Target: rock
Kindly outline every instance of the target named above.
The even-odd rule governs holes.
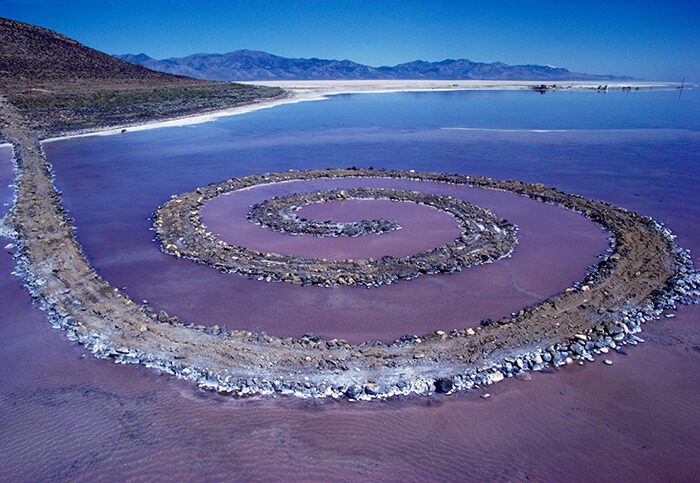
[[[160,310],[159,314],[158,312],[157,320],[160,322],[166,322],[169,318],[169,314],[164,310]]]
[[[480,395],[482,399],[487,399],[491,397],[491,394],[489,393],[484,393]]]
[[[495,383],[504,380],[505,377],[503,373],[499,371],[497,371],[490,375],[490,378],[491,382]]]
[[[380,388],[379,384],[375,383],[369,383],[365,384],[364,389],[365,393],[369,395],[378,395],[380,392]]]
[[[411,388],[411,383],[404,379],[400,379],[396,384],[398,390],[404,392]]]
[[[314,333],[310,332],[305,334],[304,334],[303,338],[306,338],[310,340],[308,341],[314,342],[318,342],[322,340],[321,337]]]
[[[345,394],[349,399],[354,400],[358,399],[363,393],[363,391],[361,387],[357,385],[351,385],[346,389]]]
[[[453,390],[454,386],[452,379],[445,377],[436,379],[434,383],[436,392],[439,393],[448,393]]]
[[[607,359],[605,359],[604,362],[604,364],[609,366],[614,364],[613,363],[611,360]]]

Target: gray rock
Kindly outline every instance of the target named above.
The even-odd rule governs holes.
[[[345,394],[349,399],[354,400],[358,399],[363,393],[363,391],[361,387],[357,385],[351,385],[346,389]]]
[[[364,389],[365,393],[369,395],[379,395],[380,393],[380,388],[379,384],[375,383],[369,383],[365,384]]]

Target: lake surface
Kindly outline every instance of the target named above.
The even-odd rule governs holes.
[[[343,95],[323,101],[287,105],[200,125],[53,142],[44,145],[86,254],[100,274],[135,297],[185,318],[295,336],[309,331],[355,341],[479,324],[480,318],[500,316],[560,291],[581,276],[607,244],[603,233],[593,224],[575,214],[504,193],[418,182],[417,189],[462,196],[519,225],[520,242],[511,258],[451,275],[424,277],[374,289],[302,287],[244,279],[160,253],[150,230],[152,213],[172,195],[235,176],[290,169],[365,166],[453,172],[538,182],[626,207],[668,224],[700,265],[700,92],[589,92],[468,92]],[[6,436],[0,444],[0,476],[3,480],[90,479],[362,479],[407,480],[420,479],[657,480],[698,478],[700,436],[700,309],[683,306],[676,318],[649,324],[643,336],[648,342],[611,357],[611,368],[599,362],[534,376],[529,382],[510,380],[487,389],[493,397],[483,400],[479,391],[445,397],[422,397],[365,404],[281,399],[234,400],[203,393],[189,384],[148,370],[94,359],[49,326],[11,272],[12,258],[3,251],[0,263],[0,426]],[[211,215],[230,240],[298,253],[323,249],[329,257],[416,249],[449,239],[450,226],[429,212],[373,206],[408,221],[435,223],[436,230],[388,233],[384,242],[316,240],[310,245],[240,220],[252,201],[295,189],[289,186],[251,190]],[[0,149],[0,200],[10,201],[11,170],[9,149]],[[320,219],[342,215],[343,209],[328,204],[304,208]],[[340,182],[315,182],[296,189],[309,190]]]

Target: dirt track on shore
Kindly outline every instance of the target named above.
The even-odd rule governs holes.
[[[520,370],[539,369],[567,358],[584,358],[594,352],[624,343],[644,321],[652,319],[692,287],[685,279],[692,269],[688,256],[674,245],[670,235],[652,221],[629,211],[538,185],[454,175],[375,170],[341,170],[306,172],[316,177],[362,176],[419,178],[507,190],[572,209],[605,226],[615,239],[613,250],[582,283],[515,316],[479,328],[408,337],[391,344],[371,343],[352,345],[336,340],[278,338],[244,331],[222,331],[218,328],[183,323],[164,313],[154,314],[149,307],[138,304],[96,274],[81,252],[53,181],[51,168],[42,151],[39,137],[17,109],[0,97],[1,134],[13,144],[17,169],[15,205],[6,223],[13,232],[18,246],[17,261],[27,286],[56,326],[67,330],[69,338],[77,340],[99,357],[113,357],[122,362],[147,364],[224,393],[244,394],[280,392],[306,396],[348,396],[352,398],[368,398],[410,393],[445,392],[493,382]]]

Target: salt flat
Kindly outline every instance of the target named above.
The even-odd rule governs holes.
[[[265,81],[241,82],[244,84],[277,87],[290,90],[296,93],[313,92],[323,95],[328,94],[363,92],[431,91],[436,90],[515,90],[530,89],[537,86],[545,85],[549,86],[556,85],[558,89],[596,89],[602,85],[607,85],[608,89],[620,89],[624,87],[641,88],[676,88],[681,84],[675,83],[648,81],[627,81],[615,82],[593,81],[553,81],[547,82],[539,80],[535,81],[507,80],[407,80],[305,80]]]

